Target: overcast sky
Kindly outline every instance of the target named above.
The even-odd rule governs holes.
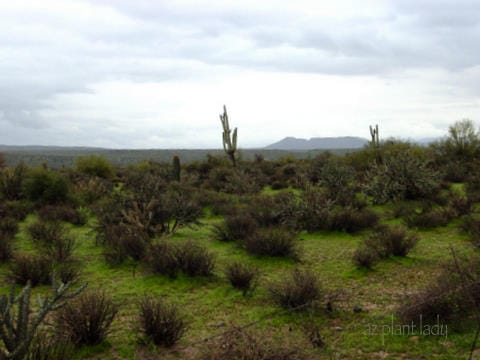
[[[409,138],[443,136],[452,122],[464,118],[480,120],[480,1],[408,0],[387,1],[227,0],[190,1],[114,0],[71,1],[66,0],[0,0],[0,144],[20,145],[27,144],[129,148],[221,148],[221,128],[219,114],[226,103],[232,126],[238,126],[240,148],[263,146],[286,137],[359,136],[369,138],[369,124],[379,124],[381,135]]]

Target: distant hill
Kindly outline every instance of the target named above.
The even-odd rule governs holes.
[[[348,137],[327,137],[319,138],[319,137],[308,139],[310,140],[292,137],[287,137],[277,142],[265,147],[265,149],[274,150],[286,150],[290,151],[303,150],[311,150],[320,149],[324,150],[337,149],[356,149],[361,148],[368,143],[368,140],[360,137]]]
[[[46,164],[51,168],[69,167],[73,166],[77,158],[81,156],[92,155],[99,155],[104,157],[114,164],[122,166],[130,165],[138,163],[142,161],[171,162],[174,155],[178,155],[183,164],[196,161],[202,161],[207,159],[208,155],[222,157],[226,156],[223,149],[119,149],[113,149],[82,147],[35,146],[9,146],[0,144],[0,151],[5,157],[8,166],[13,166],[21,162],[29,166],[37,166],[42,164]],[[312,158],[325,150],[276,150],[275,149],[239,149],[239,157],[243,160],[253,160],[257,154],[263,156],[265,160],[274,160],[285,157],[304,158]],[[346,154],[349,150],[341,149],[332,149],[331,152],[340,155]]]

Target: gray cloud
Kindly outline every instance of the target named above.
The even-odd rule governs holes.
[[[480,3],[476,1],[418,1],[408,0],[386,1],[379,6],[365,5],[369,11],[343,13],[345,6],[324,14],[315,11],[316,2],[301,2],[286,9],[276,3],[242,5],[220,1],[198,5],[194,2],[159,2],[147,0],[96,0],[80,2],[60,1],[30,2],[6,3],[0,17],[0,124],[9,123],[10,133],[21,134],[20,128],[31,128],[25,134],[35,137],[38,131],[74,121],[78,124],[89,122],[92,118],[55,119],[49,113],[61,105],[58,99],[66,100],[63,94],[90,94],[97,83],[119,81],[145,83],[181,81],[208,81],[224,71],[256,70],[262,72],[324,74],[346,76],[369,76],[392,79],[411,70],[439,69],[455,75],[441,80],[451,88],[458,86],[468,89],[470,96],[478,96],[480,90],[475,79],[479,78]],[[111,137],[108,144],[123,143],[123,138],[102,134]],[[166,139],[181,135],[173,131]],[[142,143],[140,133],[134,143]]]

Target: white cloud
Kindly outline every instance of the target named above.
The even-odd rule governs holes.
[[[220,147],[218,112],[227,104],[234,125],[239,127],[240,145],[261,146],[285,136],[304,137],[346,135],[368,136],[368,124],[379,123],[384,135],[417,137],[442,135],[453,121],[465,117],[479,119],[480,51],[477,46],[480,35],[480,4],[473,1],[342,1],[330,2],[306,1],[172,1],[166,2],[114,0],[76,1],[54,0],[0,2],[0,144],[46,144],[126,147]]]

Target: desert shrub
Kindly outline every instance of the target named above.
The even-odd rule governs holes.
[[[404,144],[396,142],[382,145],[381,154],[382,161],[372,163],[371,167],[366,176],[365,190],[368,195],[372,196],[375,202],[381,204],[390,201],[396,201],[406,199],[411,200],[429,198],[438,191],[439,185],[439,175],[433,168],[429,160],[424,157],[419,149],[417,149],[408,144]]]
[[[213,225],[213,234],[215,239],[224,242],[234,241],[239,240],[243,240],[253,235],[258,227],[256,220],[251,216],[247,213],[238,212],[235,214],[225,216],[224,222],[218,225]]]
[[[318,175],[318,181],[320,185],[326,189],[329,197],[337,203],[342,205],[351,204],[355,196],[355,172],[353,168],[342,161],[342,159],[335,157],[331,157],[326,162],[321,169]]]
[[[372,249],[376,249],[377,253],[380,258],[386,258],[390,256],[396,256],[405,257],[414,248],[418,241],[418,237],[414,234],[408,233],[406,229],[400,226],[386,226],[385,225],[376,227],[372,233],[365,239],[364,244]]]
[[[0,170],[0,193],[3,194],[4,198],[8,200],[18,200],[24,198],[23,187],[23,183],[26,176],[27,168],[22,162],[13,168],[8,168]]]
[[[29,226],[28,229],[29,234],[32,239],[41,252],[47,256],[53,261],[58,262],[63,262],[71,260],[73,257],[73,253],[76,247],[76,240],[68,235],[64,226],[58,222],[51,222],[37,221]]]
[[[425,229],[448,225],[448,224],[452,218],[452,212],[444,208],[424,208],[419,211],[414,212],[404,218],[406,223],[409,227],[416,227]]]
[[[297,217],[299,205],[293,192],[289,191],[285,191],[274,195],[261,195],[253,196],[248,202],[248,207],[246,210],[259,224],[262,227],[285,225],[283,226],[296,227],[297,225]]]
[[[470,216],[465,217],[461,226],[463,230],[467,233],[472,244],[478,248],[480,248],[480,221],[479,219],[475,217],[470,215]]]
[[[179,245],[176,250],[176,258],[180,269],[186,274],[190,276],[212,276],[215,265],[215,256],[203,246],[191,241],[187,241]]]
[[[146,261],[148,266],[153,273],[167,275],[171,277],[176,277],[180,269],[179,264],[177,258],[177,245],[172,244],[166,241],[162,241],[151,245],[148,250],[146,257]]]
[[[226,267],[225,274],[228,280],[232,286],[242,291],[244,297],[249,291],[253,291],[256,286],[256,281],[257,283],[259,273],[258,269],[250,265],[239,262],[233,262]]]
[[[91,204],[101,199],[110,193],[113,189],[113,184],[111,181],[101,178],[97,177],[85,176],[78,176],[72,181],[73,185],[73,191],[83,203],[87,204]]]
[[[70,340],[75,344],[82,345],[92,345],[100,343],[105,339],[109,332],[110,326],[118,312],[118,306],[114,304],[112,298],[103,291],[96,290],[84,291],[80,296],[69,302],[55,313],[55,318],[58,329]]]
[[[300,200],[298,211],[298,221],[299,227],[308,231],[311,232],[328,229],[329,225],[329,215],[334,206],[334,202],[328,198],[327,194],[318,187],[307,187]]]
[[[96,176],[101,178],[110,179],[114,176],[114,171],[113,167],[109,161],[103,157],[95,155],[89,155],[91,156],[79,157],[76,162],[76,170],[81,173],[92,176]]]
[[[470,214],[472,210],[473,203],[471,199],[463,195],[456,192],[449,193],[448,205],[451,210],[452,216],[456,218],[459,217]]]
[[[480,169],[480,164],[476,163],[473,169],[471,170],[469,175],[466,180],[465,184],[465,188],[466,194],[470,201],[475,202],[479,202],[480,200],[480,172],[479,167]]]
[[[176,344],[184,334],[187,328],[187,324],[184,318],[181,314],[177,306],[162,299],[151,296],[144,296],[139,305],[139,316],[138,320],[140,325],[140,331],[150,340],[156,345],[170,347]]]
[[[79,210],[70,205],[64,204],[59,205],[46,205],[42,207],[38,210],[38,214],[41,219],[47,221],[65,221],[71,223],[75,225],[82,225],[86,224],[87,220],[85,213],[80,212]]]
[[[232,326],[224,332],[222,336],[217,338],[206,346],[200,358],[206,360],[221,360],[226,359],[239,360],[248,359],[303,360],[316,358],[307,339],[289,331],[287,332],[282,330],[275,334],[264,330],[262,331]]]
[[[4,262],[10,260],[13,254],[13,236],[6,233],[0,231],[0,262]]]
[[[358,247],[353,254],[352,260],[355,265],[360,268],[364,268],[371,269],[374,264],[379,260],[379,256],[376,248],[368,246],[363,245]]]
[[[43,285],[50,284],[52,267],[51,260],[44,256],[21,254],[13,257],[10,266],[10,276],[15,283],[21,285],[26,285],[29,281],[32,286]]]
[[[32,204],[29,202],[24,200],[10,201],[0,201],[0,218],[12,218],[18,221],[24,220],[29,213],[33,210]]]
[[[28,174],[23,184],[23,191],[28,199],[35,202],[46,203],[57,203],[66,201],[69,193],[69,189],[68,184],[65,178],[56,172],[42,168],[32,169]]]
[[[252,194],[260,192],[263,187],[263,185],[261,181],[251,173],[236,169],[238,170],[231,173],[226,176],[226,181],[223,186],[221,190],[227,193],[234,194],[243,195],[248,194]]]
[[[275,302],[277,302],[282,307],[290,309],[304,308],[311,306],[322,298],[322,292],[316,275],[312,271],[299,269],[297,268],[286,278],[282,279],[282,281],[271,285],[269,290]]]
[[[195,198],[198,204],[202,207],[206,207],[210,210],[213,215],[226,215],[230,214],[235,213],[235,210],[239,203],[239,197],[236,195],[229,194],[206,189],[202,189],[195,194]]]
[[[478,257],[473,257],[453,260],[445,265],[441,271],[425,288],[406,296],[398,308],[398,314],[401,320],[405,323],[418,323],[419,321],[425,324],[434,323],[439,319],[443,322],[455,322],[459,323],[468,318],[478,310],[478,305],[480,302],[480,262]]]
[[[105,247],[104,256],[108,262],[113,264],[122,262],[128,258],[130,258],[137,261],[143,258],[150,243],[150,239],[147,233],[140,228],[121,224],[119,225],[108,225],[104,230],[104,243]]]
[[[202,214],[202,209],[198,204],[195,199],[192,188],[180,183],[171,183],[165,191],[159,193],[146,188],[144,193],[136,189],[132,198],[126,199],[120,214],[121,221],[126,224],[139,227],[148,233],[152,237],[161,233],[172,233],[182,226],[198,223],[198,219]]]
[[[54,279],[60,282],[65,284],[71,282],[75,282],[79,279],[80,275],[80,263],[75,260],[71,260],[55,264],[54,263],[53,275]]]
[[[387,253],[393,254],[391,255],[395,256],[399,256],[403,257],[407,256],[410,251],[415,247],[418,242],[418,236],[411,234],[407,233],[406,229],[399,227],[391,227],[386,229],[383,233],[384,239],[384,243],[387,249]]]
[[[18,224],[17,220],[11,217],[5,217],[0,219],[0,234],[2,234],[11,237],[15,236],[15,235],[18,231]]]
[[[75,350],[73,344],[67,341],[64,341],[61,337],[40,332],[40,333],[36,335],[30,347],[28,354],[24,360],[59,360],[72,359],[74,355]]]
[[[257,230],[254,234],[243,241],[243,245],[248,252],[255,255],[281,257],[289,257],[297,259],[299,255],[299,248],[295,237],[295,233],[286,229],[278,227],[272,227],[270,228],[265,228]]]
[[[328,230],[345,231],[350,233],[354,233],[364,229],[370,228],[376,225],[378,221],[378,215],[373,211],[367,208],[361,209],[357,209],[350,206],[345,207],[334,207],[328,216]]]
[[[396,218],[408,217],[409,216],[417,211],[417,205],[415,202],[409,201],[398,201],[393,204],[391,212],[393,217]]]

